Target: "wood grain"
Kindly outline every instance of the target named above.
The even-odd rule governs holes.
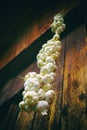
[[[85,26],[83,25],[77,28],[66,37],[66,47],[65,60],[64,77],[63,94],[63,100],[62,105],[63,109],[62,118],[62,130],[68,130],[66,129],[74,130],[72,129],[79,130],[86,130],[87,128],[87,124],[86,126],[87,120],[87,116],[86,112],[87,108],[87,73],[86,75],[87,69],[87,55],[86,57],[87,49],[87,44],[85,41],[86,35],[85,30]]]
[[[64,1],[60,1],[56,2],[54,1],[53,5],[49,5],[49,8],[45,9],[38,14],[39,15],[34,16],[34,19],[32,19],[29,21],[29,25],[26,30],[26,22],[25,25],[25,30],[22,35],[21,37],[20,35],[16,42],[8,48],[7,47],[7,51],[3,53],[2,57],[1,55],[0,58],[0,69],[2,69],[4,67],[16,57],[28,47],[38,38],[50,28],[50,24],[52,23],[52,19],[55,14],[64,10],[64,12],[65,14],[69,12],[71,10],[77,5],[81,2],[81,0],[79,1],[80,0],[75,1],[75,0],[70,2],[66,2],[66,0],[62,0]],[[69,3],[69,7],[68,9],[68,4],[66,3]],[[33,15],[32,13],[31,15]]]
[[[11,106],[6,106],[8,107],[3,109],[8,109],[8,111],[7,110],[4,110],[8,112],[5,113],[4,115],[4,112],[2,109],[1,117],[3,120],[3,116],[2,115],[6,116],[5,117],[5,118],[0,126],[2,126],[0,128],[3,130],[10,130],[14,129],[17,118],[19,111],[18,105],[16,103],[12,103],[12,104],[9,105]]]
[[[33,20],[31,18],[30,22],[29,27],[28,26],[24,33],[21,37],[20,36],[18,41],[17,39],[17,42],[10,47],[6,52],[6,53],[3,54],[0,58],[0,69],[2,69],[4,67],[10,62],[23,51],[28,47],[38,38],[50,28],[50,24],[52,23],[52,19],[55,14],[58,10],[56,9],[53,11],[52,11],[45,9],[47,10],[43,12],[36,16],[35,16]]]
[[[4,113],[5,110],[3,108],[2,112],[3,112],[5,116],[1,122],[0,124],[0,128],[4,130],[34,130],[74,130],[86,130],[87,128],[87,72],[87,42],[86,29],[85,25],[78,21],[81,19],[75,20],[77,22],[76,26],[74,20],[72,21],[73,17],[74,13],[72,13],[73,15],[71,15],[72,19],[71,18],[72,23],[70,23],[67,27],[67,29],[70,25],[75,26],[73,29],[73,26],[63,38],[62,40],[63,46],[60,59],[57,62],[57,67],[55,80],[53,89],[54,89],[56,95],[52,105],[51,106],[48,112],[48,116],[43,116],[39,113],[32,113],[34,112],[28,113],[19,110],[19,108],[18,104],[21,97],[20,98],[19,91],[24,89],[23,88],[23,79],[22,81],[20,77],[24,77],[28,72],[33,71],[39,73],[39,69],[37,68],[36,61],[31,63],[27,62],[29,63],[29,65],[19,73],[14,76],[14,75],[7,81],[6,81],[4,85],[0,90],[0,104],[2,108],[3,104],[10,100],[14,95],[14,99],[16,97],[17,102],[12,101],[12,104],[8,107],[6,113]],[[38,21],[39,25],[37,29],[37,21],[36,23],[34,32],[35,31],[36,33],[38,29],[41,36],[44,29],[44,18],[40,17],[39,20],[42,20],[42,22]],[[48,27],[51,19],[50,14],[47,18],[47,13],[46,17],[49,21],[46,28]],[[37,34],[36,34],[32,31],[33,35],[37,36]],[[14,50],[17,54],[18,56],[19,50],[17,53],[14,48]],[[26,54],[25,58],[26,57],[31,56]],[[26,34],[28,38],[28,31]],[[23,49],[25,45],[23,43]],[[20,48],[19,44],[17,48]],[[29,41],[29,39],[25,41]],[[70,21],[66,22],[69,23]],[[27,45],[25,48],[28,47]]]
[[[18,118],[17,118],[14,130],[20,130],[18,129],[23,130],[31,130],[32,126],[33,119],[34,113],[27,113],[22,111],[20,112],[19,113]]]

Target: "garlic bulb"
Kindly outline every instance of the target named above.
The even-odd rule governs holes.
[[[53,102],[54,95],[54,91],[52,90],[48,90],[45,94],[46,101],[50,104]]]
[[[40,84],[37,78],[29,78],[25,81],[24,86],[26,90],[26,88],[30,90],[35,90],[39,88],[40,86]]]
[[[38,92],[38,96],[40,100],[44,99],[45,97],[45,91],[43,89],[39,89]]]
[[[41,102],[40,100],[36,106],[36,111],[42,112],[40,113],[43,115],[47,115],[47,112],[49,107],[49,103],[47,101],[43,100],[41,100]]]
[[[52,38],[53,39],[48,40],[47,43],[44,44],[39,52],[36,57],[37,61],[37,65],[40,69],[40,73],[38,74],[35,72],[29,72],[26,76],[25,74],[24,81],[24,91],[22,92],[23,98],[23,102],[22,100],[19,104],[20,109],[21,109],[29,113],[30,112],[32,111],[37,112],[41,112],[42,115],[47,115],[48,109],[49,109],[49,105],[52,104],[55,94],[54,90],[53,89],[53,82],[55,78],[56,62],[57,59],[59,58],[61,49],[62,48],[62,44],[60,40],[60,34],[65,28],[64,20],[61,14],[57,14],[53,19],[54,19],[53,23],[51,25],[51,29],[54,34]]]

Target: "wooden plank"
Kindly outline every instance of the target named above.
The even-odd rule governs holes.
[[[6,130],[10,130],[14,129],[17,118],[19,111],[18,105],[16,103],[12,103],[9,107],[4,119],[4,120],[0,126],[1,129]],[[3,115],[2,113],[3,116],[5,111],[2,111]],[[5,109],[7,109],[6,107]],[[7,105],[7,107],[8,107],[8,106]],[[3,118],[3,117],[2,116],[2,118]]]
[[[38,33],[38,27],[36,19],[34,19],[34,22],[33,20],[31,24],[30,22],[30,26],[28,32],[27,29],[24,35],[25,36],[23,36],[19,39],[20,40],[16,42],[18,43],[12,44],[14,45],[10,47],[5,54],[4,53],[0,59],[0,70],[2,68],[7,64],[19,54],[25,49],[29,46],[30,46],[31,43],[34,42],[34,39],[35,41],[38,36],[39,38]]]
[[[61,55],[57,62],[56,79],[55,77],[54,86],[53,88],[55,92],[55,98],[52,105],[51,106],[49,110],[48,115],[44,116],[41,115],[41,113],[37,113],[35,118],[33,130],[35,129],[36,130],[53,130],[60,129],[61,127],[61,115],[60,117],[61,111],[61,103],[62,91],[63,75],[64,58],[64,50],[65,46],[64,41],[65,43],[64,38],[62,41],[63,45],[62,52],[61,50]]]
[[[19,111],[18,120],[17,118],[14,130],[31,130],[32,126],[33,118],[34,113],[30,112],[32,113],[28,113],[21,111],[20,113]]]
[[[44,9],[46,10],[42,12],[42,10],[39,15],[35,16],[33,20],[31,18],[31,21],[29,27],[27,27],[27,30],[26,28],[24,36],[18,38],[20,39],[8,49],[7,52],[2,55],[0,59],[0,69],[1,69],[5,66],[10,62],[23,51],[28,47],[38,38],[45,32],[50,28],[50,24],[52,23],[52,19],[53,17],[56,13],[56,11],[58,11],[55,7],[55,10],[51,11],[48,9]]]
[[[85,27],[84,25],[81,25],[70,33],[66,38],[66,51],[65,60],[64,77],[63,94],[63,98],[62,105],[63,109],[62,114],[62,130],[67,130],[67,129],[71,130],[75,129],[76,130],[86,130],[87,128],[87,93],[87,73],[86,75],[87,69],[87,43],[85,40],[86,36]]]
[[[52,19],[55,14],[63,10],[64,10],[65,13],[68,13],[72,8],[74,8],[74,6],[79,5],[77,4],[81,2],[82,1],[75,2],[75,0],[69,3],[70,5],[68,6],[72,7],[70,9],[67,8],[67,3],[65,0],[63,1],[54,2],[53,5],[49,5],[49,8],[44,9],[39,15],[35,16],[33,20],[31,18],[31,21],[29,27],[26,28],[28,29],[26,29],[24,34],[21,38],[20,36],[18,41],[9,48],[8,49],[0,58],[0,69],[2,69],[4,67],[16,57],[28,47],[38,38],[50,28],[50,24],[52,23]],[[76,4],[73,4],[73,7],[72,6],[72,3],[74,3]]]

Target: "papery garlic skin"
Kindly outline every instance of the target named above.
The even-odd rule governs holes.
[[[52,103],[54,98],[55,92],[52,90],[48,90],[45,94],[45,99],[50,105]]]
[[[55,91],[53,89],[53,84],[55,77],[55,71],[57,66],[56,65],[56,60],[59,58],[62,47],[62,44],[60,40],[60,34],[65,28],[64,20],[62,15],[60,14],[58,14],[54,16],[53,20],[54,20],[52,24],[51,25],[51,29],[54,34],[52,38],[53,39],[48,40],[47,43],[44,44],[39,52],[36,57],[37,61],[37,65],[40,69],[40,73],[38,74],[35,72],[29,72],[26,76],[25,74],[24,81],[24,91],[22,92],[23,98],[23,102],[22,100],[19,104],[20,109],[21,109],[29,113],[30,112],[32,111],[37,112],[41,112],[42,115],[47,115],[48,109],[49,109],[49,105],[51,105],[55,96]]]
[[[41,100],[41,102],[40,100],[36,106],[36,111],[42,112],[40,113],[43,115],[47,115],[48,114],[47,111],[48,113],[49,103],[47,101],[43,100]]]

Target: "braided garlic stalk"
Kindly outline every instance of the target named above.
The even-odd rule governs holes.
[[[23,96],[23,102],[22,100],[19,104],[19,107],[23,110],[29,113],[30,112],[32,111],[37,112],[41,112],[42,115],[47,115],[47,112],[50,105],[53,101],[55,93],[53,89],[53,83],[55,75],[56,65],[56,61],[58,58],[60,54],[60,51],[62,47],[62,44],[60,40],[60,34],[65,28],[64,20],[61,14],[57,14],[53,19],[54,20],[52,24],[51,25],[51,29],[54,34],[51,40],[47,41],[42,47],[42,48],[39,52],[39,53],[36,58],[37,58],[37,65],[40,69],[40,73],[38,74],[35,72],[30,72],[25,76],[24,81],[24,90],[22,94]]]

